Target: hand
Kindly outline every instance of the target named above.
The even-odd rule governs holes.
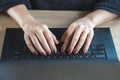
[[[82,18],[78,20],[71,24],[69,27],[62,36],[60,42],[63,42],[63,47],[62,45],[61,51],[63,52],[67,49],[69,50],[67,50],[69,54],[73,53],[77,54],[83,45],[84,44],[85,44],[84,47],[83,51],[85,54],[88,50],[92,39],[94,34],[94,30],[93,29],[94,25],[91,20],[90,20],[87,18]]]
[[[27,21],[22,27],[24,32],[24,37],[26,44],[30,50],[33,54],[38,54],[38,52],[43,55],[54,53],[58,52],[57,51],[55,44],[58,44],[58,41],[53,33],[48,29],[47,25],[40,23],[36,21],[29,21],[31,20]]]

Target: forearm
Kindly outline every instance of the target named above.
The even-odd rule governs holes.
[[[8,9],[7,13],[15,20],[16,20],[21,27],[28,21],[30,20],[34,20],[34,19],[28,11],[26,7],[24,6],[26,5],[21,5],[23,4],[19,5],[13,7],[9,9]]]
[[[84,17],[87,18],[91,20],[94,26],[94,27],[100,24],[102,24],[113,19],[117,17],[117,15],[108,11],[100,9],[98,10],[96,10],[89,14]]]
[[[17,6],[16,6],[12,8],[7,11],[9,15],[17,21],[22,28],[24,32],[24,37],[26,44],[30,50],[33,54],[38,55],[38,51],[41,55],[48,55],[48,54],[50,55],[52,53],[56,53],[57,51],[55,44],[58,44],[59,41],[56,38],[54,34],[53,35],[51,31],[49,31],[49,30],[47,26],[47,25],[41,23],[35,20],[30,14],[27,9],[24,5],[19,5]]]

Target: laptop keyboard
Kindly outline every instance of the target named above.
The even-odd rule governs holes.
[[[76,54],[69,54],[66,52],[63,53],[60,51],[61,47],[62,44],[58,44],[60,45],[56,45],[57,47],[58,52],[56,53],[50,54],[52,55],[47,55],[45,56],[40,54],[36,55],[32,54],[29,50],[25,44],[25,46],[21,45],[23,46],[17,46],[13,49],[13,53],[12,57],[11,55],[12,59],[17,60],[24,60],[28,59],[27,60],[31,59],[50,60],[48,59],[57,60],[68,59],[66,60],[73,59],[107,59],[106,55],[106,51],[105,50],[104,45],[100,44],[94,45],[94,44],[90,46],[90,47],[87,53],[85,54],[83,53],[83,49],[82,49]]]

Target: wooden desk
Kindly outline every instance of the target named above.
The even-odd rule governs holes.
[[[68,27],[72,22],[81,17],[89,13],[88,11],[83,11],[85,12],[81,11],[37,11],[33,10],[35,11],[30,11],[31,14],[39,21],[45,23],[50,27],[59,27],[63,28],[64,27]],[[98,27],[110,27],[112,34],[116,50],[117,50],[117,53],[120,61],[120,19],[119,17],[111,21],[101,25],[97,26]],[[20,26],[14,21],[14,20],[9,17],[5,15],[0,14],[0,54],[2,50],[3,41],[4,39],[5,29],[8,28],[15,28]]]

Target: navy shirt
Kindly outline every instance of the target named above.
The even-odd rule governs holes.
[[[90,10],[103,9],[109,11],[118,15],[120,15],[120,0],[0,0],[0,12],[5,11],[14,6],[21,4],[25,4],[28,9],[41,10],[80,10],[78,11],[83,10],[81,11]]]

